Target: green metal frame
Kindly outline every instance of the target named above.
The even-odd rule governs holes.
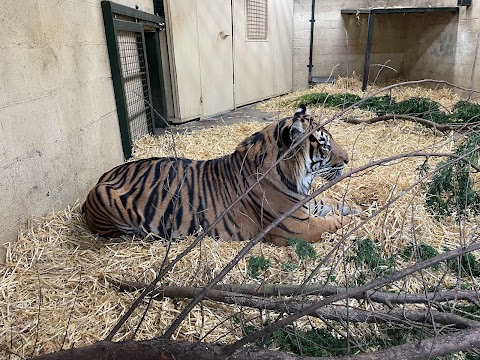
[[[165,121],[168,118],[167,109],[165,87],[163,75],[163,71],[160,46],[160,35],[158,31],[153,33],[149,32],[144,32],[145,40],[145,48],[147,56],[147,63],[149,64],[150,86],[151,95],[150,95],[152,107],[159,110],[153,112],[153,120],[155,127],[165,127],[169,124]]]
[[[159,125],[154,114],[152,101],[150,81],[154,82],[155,87],[164,85],[161,77],[162,73],[161,58],[158,45],[156,49],[156,62],[152,66],[151,70],[155,78],[150,79],[151,74],[148,67],[147,53],[144,29],[145,25],[155,28],[157,34],[156,38],[158,41],[158,31],[164,30],[164,18],[160,16],[147,13],[108,1],[101,1],[109,57],[118,118],[124,156],[127,159],[131,157],[132,141],[130,133],[124,80],[122,74],[119,47],[117,39],[117,34],[119,30],[138,32],[142,33],[142,40],[145,45],[143,50],[147,74],[147,80],[149,84],[148,97],[149,104],[145,105],[151,108],[152,116],[152,122],[154,121]],[[165,93],[163,88],[159,95],[163,97],[158,105],[163,105],[160,109],[165,109]],[[115,15],[120,15],[124,17],[130,17],[133,21],[118,20]],[[154,130],[149,128],[150,131]]]

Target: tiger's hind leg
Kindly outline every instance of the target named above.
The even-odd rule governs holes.
[[[127,212],[121,201],[117,191],[110,186],[105,184],[97,184],[89,193],[83,207],[84,216],[87,224],[93,232],[105,237],[117,237],[123,234],[134,234],[138,232],[132,224]]]

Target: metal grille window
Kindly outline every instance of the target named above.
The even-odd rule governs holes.
[[[132,141],[134,141],[138,138],[153,131],[152,120],[152,112],[150,107],[147,102],[149,98],[149,91],[146,65],[145,60],[144,43],[142,37],[142,33],[131,31],[120,30],[117,35],[120,57],[121,68],[124,84],[127,112],[129,123],[129,129]]]
[[[101,4],[103,15],[114,91],[123,152],[126,159],[131,158],[133,141],[146,134],[153,133],[154,121],[162,119],[161,126],[165,126],[166,108],[165,94],[163,84],[162,61],[160,51],[160,31],[164,31],[164,17],[157,16],[108,1],[102,0]],[[152,100],[152,93],[156,95]]]
[[[267,40],[268,30],[268,0],[246,0],[246,7],[247,29],[247,40]]]

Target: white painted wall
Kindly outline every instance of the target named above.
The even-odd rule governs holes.
[[[2,216],[0,238],[0,245],[15,239],[18,226],[22,225],[28,217],[64,208],[79,198],[82,202],[86,193],[104,171],[122,162],[123,157],[101,9],[99,0],[56,1],[52,0],[3,0],[0,4],[0,192],[0,212]],[[120,0],[117,2],[130,6],[139,5],[139,9],[148,12],[153,12],[153,0]]]

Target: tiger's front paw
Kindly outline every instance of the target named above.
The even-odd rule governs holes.
[[[342,215],[357,215],[361,213],[362,211],[362,209],[356,205],[349,205],[345,204],[345,205],[340,208],[342,209],[339,209]]]
[[[349,215],[343,216],[345,215],[331,215],[324,218],[327,223],[327,226],[325,227],[327,231],[333,233],[342,228],[346,226],[353,221],[353,216]]]
[[[345,215],[343,216],[350,215],[356,215],[362,212],[362,209],[358,206],[354,204],[347,203],[346,201],[339,201],[331,199],[327,199],[323,198],[323,199],[315,204],[314,210],[312,215],[316,217],[325,217],[331,213]]]

